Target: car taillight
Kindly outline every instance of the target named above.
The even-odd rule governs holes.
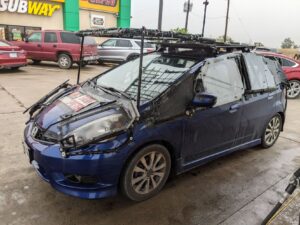
[[[147,49],[147,53],[153,52],[155,50],[151,49]]]

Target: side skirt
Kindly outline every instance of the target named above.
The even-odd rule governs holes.
[[[218,152],[215,153],[196,160],[189,162],[185,164],[182,163],[183,160],[182,159],[178,159],[177,163],[178,167],[177,166],[178,169],[176,174],[180,174],[199,166],[203,165],[218,158],[222,157],[237,151],[253,147],[258,145],[261,144],[261,139],[257,139],[234,147]]]

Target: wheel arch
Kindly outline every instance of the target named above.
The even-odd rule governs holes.
[[[132,151],[126,159],[124,163],[120,174],[119,181],[118,183],[120,184],[120,180],[121,180],[124,173],[126,167],[132,158],[142,149],[148,146],[156,144],[160,145],[166,148],[168,151],[170,155],[171,159],[171,169],[169,177],[175,175],[176,173],[176,168],[177,170],[176,164],[177,160],[176,159],[176,154],[174,146],[172,146],[172,144],[167,141],[163,140],[154,140],[142,144],[140,145]]]
[[[67,54],[71,59],[73,62],[73,58],[70,52],[63,50],[59,50],[61,51],[57,51],[56,54],[56,60],[58,60],[59,55],[62,54]]]
[[[280,115],[282,120],[282,124],[281,131],[283,131],[284,123],[285,125],[285,113],[280,111],[281,112],[278,112],[276,113]]]

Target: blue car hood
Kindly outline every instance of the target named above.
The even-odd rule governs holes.
[[[48,106],[43,109],[35,118],[34,122],[39,128],[55,135],[56,136],[62,134],[61,129],[62,126],[66,126],[70,128],[75,126],[79,127],[89,122],[109,115],[121,110],[126,114],[133,120],[140,116],[135,107],[135,103],[128,99],[120,98],[100,92],[96,94],[88,92],[80,88],[78,88],[70,92],[64,94]],[[71,119],[67,119],[71,117]]]

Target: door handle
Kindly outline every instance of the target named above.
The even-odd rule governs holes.
[[[230,107],[229,112],[232,113],[236,112],[237,110],[238,112],[238,108],[239,109],[241,105],[239,103],[231,106]]]
[[[41,47],[41,44],[38,44],[37,47]]]
[[[55,48],[58,46],[55,44],[52,46]]]

